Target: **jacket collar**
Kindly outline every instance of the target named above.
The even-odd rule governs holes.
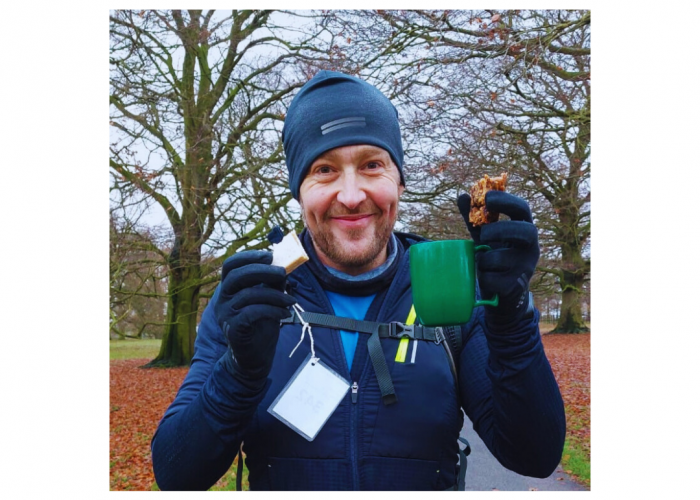
[[[393,235],[389,244],[389,252],[393,254],[393,258],[387,266],[377,274],[367,273],[368,277],[364,279],[344,279],[341,274],[332,273],[320,262],[307,229],[304,229],[300,236],[301,241],[310,259],[307,263],[308,268],[325,290],[352,296],[364,296],[376,293],[383,289],[388,288],[394,277],[399,264],[404,257],[405,251],[404,243]]]

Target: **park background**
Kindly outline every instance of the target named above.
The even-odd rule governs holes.
[[[540,234],[540,260],[529,288],[551,334],[586,334],[586,342],[569,338],[568,357],[553,364],[565,397],[569,431],[562,461],[563,469],[586,485],[590,484],[590,357],[573,348],[587,349],[590,313],[590,179],[591,161],[590,10],[444,10],[186,11],[116,10],[110,14],[110,338],[116,341],[160,340],[159,352],[140,367],[145,369],[186,367],[192,358],[198,321],[218,282],[223,261],[238,251],[270,247],[265,235],[277,224],[300,233],[302,226],[298,205],[289,193],[280,134],[291,98],[318,70],[334,70],[359,76],[382,90],[396,104],[403,131],[405,192],[400,203],[398,229],[436,240],[467,238],[466,228],[454,200],[485,174],[508,176],[508,191],[527,199]],[[156,423],[136,431],[132,422],[151,420],[165,409],[145,401],[163,389],[161,379],[150,382],[143,373],[111,371],[111,489],[151,489],[149,442]],[[141,381],[121,387],[117,378]],[[566,377],[558,367],[569,367]]]
[[[694,380],[683,371],[693,363],[698,340],[688,334],[698,330],[682,312],[692,308],[691,296],[673,282],[660,283],[662,275],[683,276],[687,282],[697,279],[697,270],[683,264],[693,261],[693,236],[684,235],[680,219],[670,220],[654,208],[651,198],[664,188],[661,181],[668,177],[680,212],[688,204],[697,183],[697,162],[684,154],[693,137],[692,129],[672,112],[697,113],[697,100],[690,98],[681,71],[687,58],[682,50],[667,52],[655,45],[642,55],[635,48],[629,28],[648,24],[648,13],[635,10],[599,9],[599,27],[609,51],[601,51],[596,67],[602,81],[595,101],[601,117],[594,130],[605,175],[597,178],[594,191],[596,214],[619,213],[620,224],[602,215],[595,226],[594,239],[605,245],[594,258],[598,286],[595,292],[597,331],[593,371],[601,387],[596,392],[596,412],[602,448],[595,462],[597,491],[641,489],[664,491],[687,488],[680,479],[691,472],[682,452],[672,465],[653,461],[670,441],[691,443],[698,438],[687,433],[697,402],[682,383],[666,384],[659,372],[674,373],[679,380]],[[2,102],[14,120],[8,134],[7,165],[24,167],[11,169],[3,204],[7,215],[32,199],[45,210],[25,209],[32,219],[10,217],[7,234],[20,235],[22,240],[6,238],[7,278],[19,290],[7,300],[10,362],[3,367],[5,375],[24,372],[26,382],[18,384],[3,376],[3,390],[11,400],[23,402],[23,410],[10,413],[6,444],[12,451],[17,472],[11,485],[32,484],[25,471],[34,470],[35,451],[20,445],[21,436],[32,435],[56,465],[48,474],[53,489],[75,489],[75,475],[66,472],[78,468],[88,476],[83,490],[101,491],[105,486],[107,473],[96,457],[107,455],[107,374],[103,365],[108,345],[99,335],[108,299],[105,289],[105,262],[109,239],[105,227],[104,170],[94,167],[104,161],[106,133],[85,124],[98,124],[108,111],[102,103],[105,87],[99,78],[72,79],[63,76],[67,67],[82,68],[86,60],[105,75],[104,48],[80,44],[81,51],[64,50],[62,59],[46,57],[63,46],[58,35],[51,47],[28,40],[24,54],[42,55],[42,66],[26,71],[34,77],[8,81]],[[78,20],[82,29],[69,30],[68,40],[97,39],[105,23],[105,13],[85,12],[53,12],[52,26],[74,26]],[[666,440],[650,442],[644,438],[645,424],[668,425],[657,407],[672,411],[675,425],[665,431]],[[26,112],[27,105],[16,98],[28,91],[44,96],[42,113]],[[626,68],[643,68],[650,59],[656,64],[631,86]],[[675,290],[672,306],[663,310],[649,295],[661,296]],[[38,301],[45,280],[61,287],[48,293],[50,300]],[[673,235],[674,248],[634,241],[652,242]],[[672,25],[688,15],[685,11],[669,9]],[[47,70],[57,76],[46,94]],[[657,129],[647,125],[652,119],[670,125]],[[55,131],[58,117],[65,126],[62,134]],[[34,316],[49,318],[52,323],[31,321]],[[37,279],[21,273],[38,269]],[[612,179],[627,183],[622,191]],[[32,190],[18,189],[30,180]],[[31,177],[33,167],[42,178]],[[65,132],[81,129],[80,136]],[[61,93],[63,99],[47,99]],[[675,34],[685,41],[686,33]]]

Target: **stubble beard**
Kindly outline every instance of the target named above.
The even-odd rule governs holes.
[[[351,252],[338,239],[329,226],[329,219],[327,215],[313,232],[303,216],[305,224],[314,243],[319,250],[334,263],[347,268],[362,268],[372,263],[387,246],[392,233],[396,217],[382,217],[378,224],[372,226],[374,235],[369,239],[370,244],[361,252]],[[360,240],[367,229],[359,228],[349,230],[345,233],[350,241]],[[374,213],[381,212],[377,209]]]

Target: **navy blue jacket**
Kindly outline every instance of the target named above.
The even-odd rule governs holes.
[[[459,362],[459,389],[457,393],[445,350],[434,342],[418,341],[415,362],[394,362],[399,340],[388,338],[380,340],[398,399],[398,403],[384,406],[367,348],[368,335],[360,334],[352,368],[348,370],[338,330],[313,327],[314,345],[317,356],[347,380],[359,384],[355,404],[349,391],[312,443],[306,440],[266,411],[311,350],[308,334],[291,359],[289,355],[301,337],[301,325],[283,325],[269,379],[245,386],[229,374],[226,339],[217,324],[212,305],[218,296],[218,288],[200,323],[190,370],[171,406],[167,410],[151,443],[155,478],[161,490],[192,490],[209,488],[228,470],[242,440],[252,490],[446,490],[457,483],[458,437],[463,424],[462,407],[487,446],[502,465],[520,474],[537,477],[550,476],[560,461],[565,431],[565,420],[562,399],[541,342],[538,326],[539,313],[497,332],[485,327],[483,308],[476,308],[469,323],[461,328],[464,340]],[[364,319],[382,322],[406,321],[412,304],[407,247],[421,238],[396,232],[402,246],[392,283],[378,293]],[[333,314],[332,306],[308,263],[289,274],[290,291],[305,311]]]

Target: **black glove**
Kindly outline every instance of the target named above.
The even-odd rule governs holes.
[[[533,274],[540,255],[537,229],[533,223],[530,208],[526,201],[509,193],[498,191],[490,191],[486,194],[485,201],[487,211],[502,213],[509,216],[511,220],[504,220],[475,227],[469,221],[471,199],[468,194],[459,195],[457,202],[459,210],[476,245],[489,245],[493,250],[477,253],[476,259],[477,275],[482,299],[491,299],[495,293],[499,295],[499,305],[495,307],[485,306],[486,321],[504,323],[522,318],[529,306],[529,282]]]
[[[258,380],[266,378],[270,371],[280,331],[280,320],[292,316],[288,308],[296,302],[294,298],[284,293],[286,274],[284,268],[270,265],[272,261],[272,253],[267,251],[244,251],[229,258],[223,264],[220,294],[214,308],[217,321],[227,339],[234,358],[236,375],[249,380]]]

